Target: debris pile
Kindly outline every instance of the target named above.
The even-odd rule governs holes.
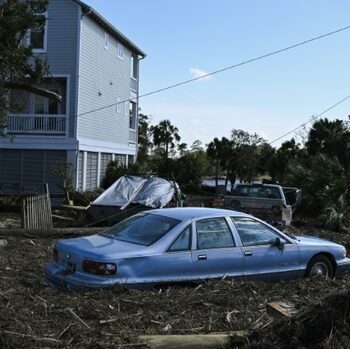
[[[312,342],[312,338],[320,338],[323,342],[342,343],[349,338],[350,329],[348,322],[350,307],[346,301],[349,297],[345,292],[350,289],[350,275],[335,280],[309,279],[271,283],[222,280],[209,282],[193,286],[189,285],[155,289],[150,291],[127,290],[120,286],[103,290],[83,290],[71,291],[46,287],[43,277],[43,265],[52,258],[52,248],[55,241],[52,232],[51,236],[36,238],[34,235],[19,237],[13,235],[1,236],[8,243],[0,249],[0,348],[118,348],[143,348],[141,335],[188,334],[200,334],[246,330],[254,331],[250,340],[251,348],[269,348],[272,340],[279,344],[284,335],[287,344],[304,341],[306,348],[317,347],[317,342]],[[290,319],[277,322],[266,312],[266,303],[279,301],[293,304],[299,313]],[[331,297],[336,294],[341,294],[340,299]],[[344,338],[339,338],[338,333],[344,334]],[[312,312],[303,312],[307,308]],[[344,344],[344,348],[350,347]]]
[[[316,349],[327,348],[350,348],[350,291],[325,297],[319,304],[312,304],[303,309],[296,315],[290,319],[286,318],[280,321],[274,322],[263,329],[257,329],[250,334],[247,339],[248,344],[241,347],[247,349],[267,349],[272,347],[288,349],[297,348],[312,348]],[[237,343],[233,343],[231,348],[237,348]]]

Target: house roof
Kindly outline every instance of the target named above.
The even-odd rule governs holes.
[[[108,31],[118,40],[128,47],[134,52],[143,57],[143,59],[147,55],[131,41],[108,21],[94,9],[83,2],[79,0],[72,0],[82,7],[82,9],[86,15],[90,16],[98,23]]]

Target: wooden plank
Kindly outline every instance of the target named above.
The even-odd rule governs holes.
[[[50,196],[48,195],[46,200],[48,213],[49,224],[48,226],[49,228],[53,228],[52,212],[51,207],[51,203]]]
[[[29,229],[29,221],[30,209],[29,211],[30,205],[29,206],[30,201],[30,198],[28,198],[30,197],[26,198],[26,229]]]
[[[26,201],[24,197],[22,200],[22,211],[21,217],[22,219],[21,226],[24,230],[26,227]]]
[[[53,213],[52,218],[54,218],[55,219],[64,221],[69,222],[76,222],[76,220],[70,217],[61,216],[59,215],[54,215]]]
[[[30,199],[30,207],[31,211],[30,215],[31,221],[30,228],[32,229],[36,229],[35,218],[35,208],[34,210],[35,204],[35,199],[36,198],[32,197]]]
[[[38,229],[37,214],[36,208],[36,204],[37,202],[36,197],[32,197],[31,200],[31,207],[32,211],[31,215],[32,221],[32,229]]]
[[[60,207],[63,209],[74,211],[86,211],[88,207],[89,206],[83,206],[61,205]]]
[[[46,195],[41,195],[40,199],[41,213],[41,230],[44,230],[48,228],[49,224],[49,220],[47,206],[47,199]]]
[[[28,200],[26,197],[25,202],[25,229],[28,229]]]
[[[28,219],[29,213],[29,198],[26,198],[25,203],[26,220],[26,225],[25,229],[29,229],[29,217]]]
[[[35,204],[35,210],[36,222],[38,229],[43,230],[43,223],[41,219],[42,211],[41,212],[42,207],[42,203],[41,196],[37,196],[35,199],[36,203]]]
[[[21,201],[21,214],[20,212],[21,218],[21,228],[24,228],[24,209],[25,205],[24,200],[23,198]]]
[[[230,333],[217,333],[207,334],[185,335],[164,335],[142,336],[138,337],[152,349],[221,349],[228,348],[229,342],[243,343],[245,342],[247,333],[244,331],[237,331]]]
[[[271,302],[266,304],[266,309],[268,314],[274,318],[279,319],[283,318],[290,317],[296,313],[297,311],[294,305],[293,304],[280,301],[275,301],[277,302]]]

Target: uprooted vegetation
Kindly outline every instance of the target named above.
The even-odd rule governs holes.
[[[275,347],[288,348],[305,346],[310,348],[316,343],[309,341],[310,333],[321,340],[320,348],[327,348],[326,343],[336,343],[341,334],[343,344],[350,338],[348,323],[347,296],[342,295],[350,287],[350,275],[334,280],[310,279],[273,283],[221,280],[194,286],[161,288],[150,291],[128,290],[120,286],[103,290],[87,290],[71,291],[46,287],[43,278],[42,267],[51,257],[54,238],[45,238],[5,236],[8,244],[0,249],[0,347],[9,348],[47,347],[58,348],[78,348],[82,347],[99,348],[117,347],[119,345],[140,347],[139,335],[164,334],[190,334],[244,330],[255,330],[249,338],[251,348],[267,348],[271,342],[276,343]],[[266,303],[279,300],[293,303],[300,312],[296,317],[284,323],[274,323],[266,311]],[[349,245],[350,238],[344,235],[333,235],[333,239]],[[316,325],[315,329],[321,333],[304,331],[307,325]],[[318,232],[323,236],[328,236],[330,232]],[[329,296],[329,301],[322,299]]]
[[[254,330],[248,337],[249,344],[240,347],[247,349],[268,349],[272,347],[277,348],[291,349],[296,348],[324,349],[329,348],[350,348],[350,291],[331,295],[318,302],[313,302],[307,306],[291,319],[286,319],[271,323],[267,328]],[[232,348],[237,348],[237,343],[232,343]]]

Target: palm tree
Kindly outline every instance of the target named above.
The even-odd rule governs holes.
[[[169,151],[175,148],[176,144],[180,141],[181,138],[178,133],[179,132],[178,128],[171,124],[170,120],[163,120],[157,125],[151,127],[151,131],[153,135],[153,142],[155,146],[163,152],[165,159],[169,159]]]

